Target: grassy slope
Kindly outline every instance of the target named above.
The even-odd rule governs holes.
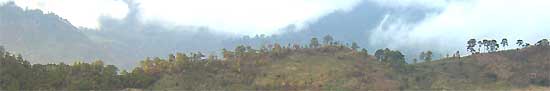
[[[531,85],[534,86],[548,86],[550,79],[550,47],[543,47],[533,46],[533,47],[517,50],[507,50],[494,53],[488,53],[476,54],[460,58],[447,58],[436,61],[416,64],[416,71],[408,75],[414,75],[410,77],[418,81],[413,85],[419,89],[448,89],[471,90],[475,89],[492,90],[519,89],[527,87]]]
[[[397,90],[401,89],[414,90],[443,90],[447,89],[460,90],[537,90],[548,89],[549,74],[550,66],[550,48],[538,47],[532,47],[519,50],[509,50],[492,53],[487,53],[477,54],[460,58],[446,58],[431,62],[413,64],[406,66],[407,71],[397,71],[383,62],[375,61],[374,57],[370,56],[366,57],[346,57],[354,53],[349,49],[326,53],[308,50],[298,51],[288,56],[278,59],[270,59],[261,65],[252,67],[244,68],[242,73],[237,73],[230,71],[231,67],[207,67],[195,69],[196,70],[204,70],[183,74],[166,76],[155,84],[154,89],[190,89],[199,90],[212,89],[219,90],[223,89],[244,90],[272,90],[276,89],[283,90]],[[220,71],[215,69],[229,69]]]
[[[165,76],[152,87],[152,89],[163,89],[174,90],[178,89],[199,90],[211,89],[216,90],[225,90],[229,89],[236,90],[273,90],[277,89],[282,90],[357,90],[377,89],[382,90],[398,89],[399,83],[396,76],[394,71],[388,66],[377,61],[371,56],[350,56],[356,54],[347,47],[341,50],[335,47],[331,47],[322,52],[318,50],[306,49],[292,52],[288,55],[281,58],[269,58],[264,61],[259,61],[261,65],[241,65],[242,72],[235,72],[234,68],[230,67],[222,67],[216,64],[209,64],[210,67],[196,68],[192,73],[190,68],[186,73]],[[217,69],[225,69],[223,70],[215,70]],[[333,51],[337,49],[339,51]]]

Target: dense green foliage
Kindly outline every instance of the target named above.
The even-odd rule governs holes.
[[[79,62],[69,65],[63,63],[55,64],[31,64],[27,61],[23,60],[22,56],[16,56],[7,52],[0,47],[0,89],[11,90],[91,90],[96,89],[115,90],[124,87],[123,82],[120,78],[121,76],[117,74],[118,69],[112,65],[106,65],[101,61],[96,61],[92,63],[83,63]]]
[[[52,64],[31,64],[20,56],[11,54],[0,47],[0,90],[114,90],[129,89],[178,90],[401,90],[405,89],[414,90],[443,90],[447,89],[466,90],[484,89],[489,90],[500,90],[529,87],[529,86],[546,87],[550,86],[550,77],[548,73],[550,62],[550,46],[540,44],[519,50],[511,50],[474,55],[461,58],[453,57],[445,58],[435,61],[431,61],[431,51],[423,52],[419,60],[426,60],[420,63],[409,64],[405,62],[405,56],[398,51],[385,48],[377,50],[373,56],[369,55],[365,49],[361,49],[356,45],[346,46],[341,43],[334,42],[330,37],[324,37],[325,44],[321,45],[315,37],[309,45],[289,44],[285,46],[274,44],[255,49],[249,46],[239,46],[232,50],[222,49],[222,58],[215,55],[205,55],[199,52],[187,54],[181,53],[171,54],[166,58],[147,58],[141,62],[139,66],[130,71],[123,70],[119,72],[116,66],[110,65],[105,65],[101,60],[90,63],[77,62],[69,65],[64,63]]]

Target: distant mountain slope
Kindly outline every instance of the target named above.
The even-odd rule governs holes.
[[[317,19],[306,24],[303,29],[297,30],[295,25],[290,25],[286,28],[282,29],[282,33],[278,34],[273,38],[282,42],[303,42],[307,43],[311,37],[322,37],[326,35],[330,35],[334,37],[339,40],[348,42],[353,41],[360,43],[361,46],[366,46],[368,41],[369,31],[377,27],[386,14],[392,10],[379,5],[369,0],[364,0],[348,11],[339,10],[320,17]]]
[[[383,48],[383,46],[372,46],[368,44],[370,40],[366,38],[372,34],[368,32],[377,27],[387,13],[399,11],[399,9],[392,9],[383,7],[367,0],[365,0],[349,11],[336,11],[322,17],[317,20],[310,23],[304,30],[296,31],[290,29],[280,34],[272,36],[268,35],[259,38],[255,37],[235,37],[241,35],[236,35],[214,32],[207,28],[188,26],[167,27],[160,23],[151,23],[145,24],[140,22],[138,18],[139,14],[138,4],[129,4],[130,13],[123,19],[112,19],[105,17],[100,20],[100,28],[96,29],[87,29],[77,28],[72,25],[66,20],[52,13],[46,14],[39,10],[25,10],[17,6],[13,3],[8,3],[2,6],[0,21],[0,43],[13,50],[26,56],[32,61],[36,59],[50,59],[46,61],[40,63],[55,62],[72,62],[76,60],[83,60],[87,61],[100,59],[126,68],[130,68],[136,65],[138,60],[144,57],[153,56],[163,56],[165,53],[201,51],[208,54],[214,53],[218,53],[220,48],[233,48],[238,45],[243,44],[258,48],[267,44],[278,42],[282,44],[295,43],[308,43],[310,38],[313,36],[321,37],[328,34],[332,35],[338,40],[342,40],[348,42],[354,41],[363,47],[372,50],[379,48]],[[397,12],[400,14],[416,16],[420,15],[411,15],[410,12]]]
[[[100,58],[108,60],[108,57],[102,54],[106,51],[100,49],[81,32],[67,21],[58,16],[51,13],[47,14],[39,10],[24,10],[13,3],[7,3],[7,4],[0,6],[0,43],[8,48],[13,50],[26,56],[32,60],[42,60],[37,63],[46,63],[69,62],[77,59],[88,60],[96,59]]]
[[[8,49],[24,55],[33,63],[55,63],[62,62],[71,63],[77,61],[82,61],[103,60],[107,63],[111,63],[126,69],[136,66],[141,58],[153,56],[163,56],[167,53],[182,52],[191,52],[200,51],[206,54],[216,53],[222,48],[233,48],[240,43],[235,41],[234,35],[213,32],[208,28],[188,26],[167,27],[157,23],[149,24],[144,24],[137,21],[134,13],[130,13],[126,19],[118,20],[120,19],[103,18],[101,21],[101,28],[95,29],[77,28],[64,19],[52,13],[45,13],[40,10],[24,10],[12,2],[0,5],[0,45],[4,45]]]

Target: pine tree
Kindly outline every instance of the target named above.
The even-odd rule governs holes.
[[[324,35],[323,41],[325,45],[332,45],[330,43],[334,40],[332,36],[330,35],[326,35],[325,37]]]
[[[358,49],[359,48],[360,48],[356,42],[353,42],[351,47],[354,51]]]
[[[315,38],[315,37],[311,39],[310,42],[310,48],[317,48],[321,45],[320,44],[317,38]]]

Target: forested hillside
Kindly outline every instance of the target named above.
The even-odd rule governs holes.
[[[104,60],[108,60],[112,59],[106,54],[107,50],[100,48],[98,44],[95,44],[77,28],[64,19],[52,13],[47,13],[40,10],[26,10],[17,6],[13,3],[9,3],[5,4],[0,4],[0,44],[10,48],[10,50],[20,53],[28,58],[33,60],[32,62],[42,63],[55,62],[69,62],[66,60],[76,60],[74,59],[90,60],[98,58],[104,58]]]
[[[70,64],[61,63],[55,64],[31,64],[19,55],[14,55],[2,48],[0,50],[0,90],[127,90],[131,89],[172,90],[361,90],[492,90],[548,90],[550,86],[550,47],[547,42],[543,42],[517,49],[499,51],[483,52],[474,52],[469,56],[454,56],[431,61],[431,52],[422,53],[421,62],[409,63],[405,62],[405,56],[399,50],[381,49],[376,51],[374,55],[368,54],[367,50],[360,48],[355,42],[348,46],[332,40],[320,40],[312,37],[310,44],[270,44],[258,49],[247,46],[239,46],[234,49],[222,49],[222,56],[212,55],[205,55],[199,52],[193,53],[179,53],[171,54],[164,58],[156,57],[143,59],[139,66],[129,71],[124,70],[120,71],[116,66],[105,64],[101,61],[89,63],[78,62]]]

